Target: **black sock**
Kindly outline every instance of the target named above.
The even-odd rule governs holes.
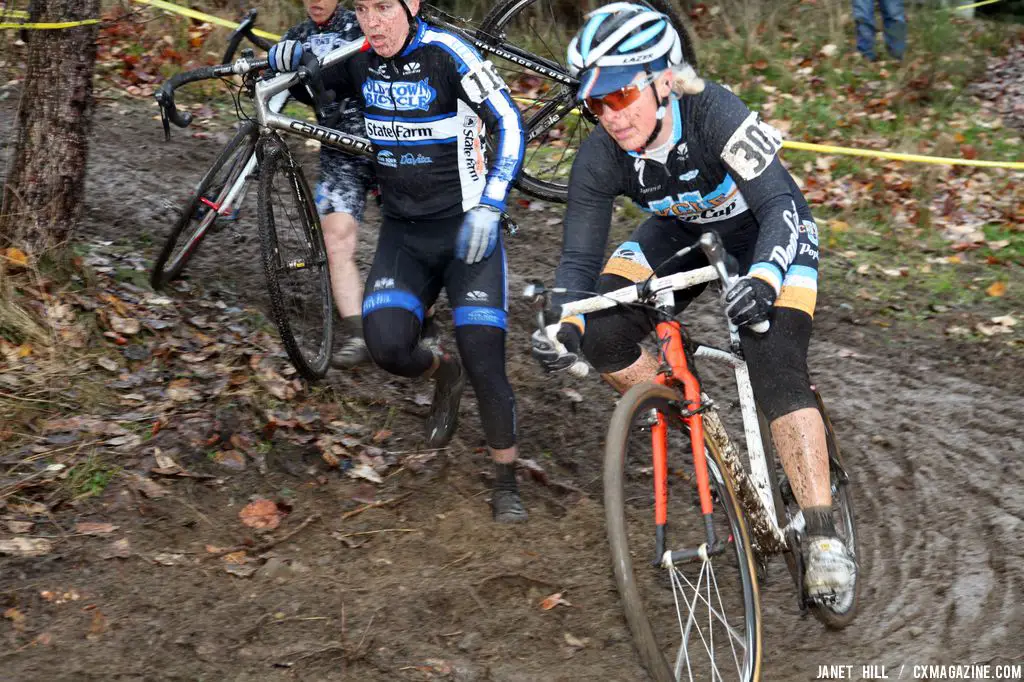
[[[353,315],[353,316],[342,317],[340,327],[346,338],[363,338],[362,315]]]
[[[806,534],[809,536],[817,536],[836,537],[837,535],[831,508],[827,506],[817,506],[801,509],[806,523]]]
[[[499,463],[495,462],[495,479],[494,490],[505,490],[518,492],[516,473],[516,466],[514,462],[509,464]]]

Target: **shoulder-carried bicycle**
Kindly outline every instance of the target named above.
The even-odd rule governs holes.
[[[460,35],[493,60],[521,111],[526,132],[526,148],[523,169],[515,184],[520,190],[537,198],[566,202],[569,170],[577,149],[597,121],[576,101],[578,81],[564,64],[567,45],[582,22],[583,14],[598,5],[579,2],[567,7],[547,0],[504,0],[494,5],[479,24],[424,4],[420,15],[429,23]],[[178,218],[156,262],[150,280],[159,289],[180,276],[205,236],[235,224],[257,161],[251,155],[245,156],[244,135],[236,135],[225,147],[181,207]],[[269,49],[270,43],[253,33],[257,11],[250,10],[231,36],[222,63],[229,64],[243,39],[248,39],[262,49]],[[697,63],[686,26],[667,0],[648,0],[648,4],[669,16],[677,30],[686,37],[687,60]],[[192,80],[182,73],[167,82],[155,96],[160,104],[172,99],[173,90]],[[282,93],[271,108],[280,111],[287,96]],[[170,139],[169,117],[163,116],[165,135]],[[191,115],[182,111],[180,121],[191,122]]]
[[[256,75],[267,67],[266,60],[256,60],[251,50],[243,51],[243,59],[227,64],[243,37],[264,48],[269,46],[252,32],[256,15],[252,10],[231,37],[223,65],[179,73],[164,83],[156,94],[167,139],[171,123],[184,128],[193,120],[190,113],[176,111],[174,90],[194,81],[243,75],[243,91],[256,104],[255,120],[245,119],[186,200],[154,266],[150,282],[159,289],[180,276],[206,236],[237,223],[240,207],[252,182],[259,178],[261,196],[268,200],[274,174],[292,177],[295,187],[284,194],[307,200],[309,191],[299,167],[277,133],[284,132],[316,140],[349,154],[370,155],[373,147],[364,137],[342,134],[327,127],[280,116],[289,87],[299,81],[288,78],[286,87],[258,88]],[[458,34],[494,60],[523,114],[527,141],[526,157],[516,184],[522,191],[541,198],[565,202],[572,156],[595,122],[576,101],[578,82],[564,65],[566,46],[582,21],[584,5],[560,11],[557,3],[534,0],[503,0],[492,7],[479,26],[430,6],[422,6],[421,15],[427,22]],[[307,207],[294,215],[301,221],[294,234],[306,235],[306,246],[294,245],[301,258],[281,259],[282,236],[269,206],[261,198],[258,215],[272,310],[288,355],[301,375],[312,380],[323,377],[329,365],[333,318],[320,310],[330,310],[332,301],[326,264],[319,261],[325,252],[316,211]],[[303,309],[296,294],[285,293],[283,281],[296,278],[298,263],[317,294],[309,300],[325,303],[301,324]],[[257,166],[265,161],[258,142],[274,134],[274,170],[266,173]],[[686,27],[666,0],[645,0],[653,7],[667,14],[685,36]],[[351,50],[334,51],[321,60],[321,67],[337,63],[362,48],[357,42]],[[314,84],[307,71],[297,75],[304,82]],[[688,58],[695,63],[691,42],[686,40]]]
[[[856,616],[859,582],[841,599],[813,601],[804,594],[802,556],[803,516],[773,450],[768,427],[756,404],[739,344],[738,330],[730,324],[730,346],[727,350],[695,342],[673,311],[673,292],[717,280],[726,287],[734,276],[727,271],[724,250],[717,234],[708,232],[698,242],[712,265],[664,277],[653,277],[641,283],[564,305],[562,315],[586,314],[617,306],[642,306],[658,319],[656,329],[660,369],[655,381],[634,386],[620,398],[608,427],[604,466],[604,503],[614,576],[636,648],[647,670],[657,682],[703,679],[752,681],[761,679],[762,634],[759,583],[772,556],[783,555],[796,586],[801,611],[809,611],[830,628],[843,628]],[[832,425],[817,389],[813,390],[825,422],[836,531],[855,558],[859,552],[850,486]],[[724,403],[710,399],[697,372],[696,361],[711,361],[732,367],[735,375],[740,416],[746,439],[746,463],[723,422]],[[528,286],[524,294],[543,309],[550,292],[537,282]],[[577,376],[585,373],[582,362],[572,368]],[[543,313],[538,313],[538,326],[544,330]],[[699,246],[681,249],[679,257]]]

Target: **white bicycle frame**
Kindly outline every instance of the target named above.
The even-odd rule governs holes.
[[[299,83],[299,74],[293,73],[284,73],[256,83],[254,101],[257,122],[263,131],[280,130],[320,140],[321,142],[348,152],[366,154],[373,150],[369,141],[354,135],[348,135],[328,128],[291,118],[282,114],[291,87]],[[257,158],[254,150],[241,173],[219,206],[218,215],[230,215],[233,208],[244,200],[249,187],[249,183],[257,168]],[[363,49],[363,42],[354,42],[330,51],[321,61],[321,68],[337,64]],[[233,71],[238,74],[247,73],[251,68],[251,62],[242,57],[233,64]]]
[[[716,410],[709,410],[703,413],[706,433],[719,444],[723,459],[736,484],[739,501],[748,517],[754,548],[759,557],[787,551],[786,533],[791,529],[798,531],[803,529],[803,517],[800,513],[783,529],[778,524],[760,425],[747,365],[737,353],[698,344],[694,356],[730,365],[734,370],[750,466],[748,474]],[[655,295],[659,305],[673,303],[675,291],[729,277],[724,268],[709,265],[701,268],[650,280],[646,289]],[[562,318],[585,314],[639,301],[639,286],[631,285],[606,294],[576,301],[562,305]],[[737,328],[729,321],[731,348],[739,348],[739,333]],[[714,403],[705,395],[706,404],[714,407]],[[554,289],[553,293],[564,293],[564,290]],[[549,330],[548,337],[555,336]]]

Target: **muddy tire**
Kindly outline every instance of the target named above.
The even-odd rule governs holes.
[[[689,437],[678,415],[679,394],[667,387],[650,383],[634,386],[620,399],[609,425],[604,464],[604,504],[613,571],[627,621],[642,662],[654,680],[664,682],[679,680],[688,666],[702,679],[709,674],[705,667],[715,664],[719,674],[714,679],[751,681],[761,679],[761,623],[755,561],[742,512],[735,497],[733,486],[714,443],[706,442],[707,460],[715,510],[716,536],[729,539],[724,551],[705,561],[675,565],[671,571],[654,567],[645,559],[654,558],[653,504],[639,509],[636,500],[650,498],[653,491],[649,476],[640,481],[629,465],[629,454],[651,457],[650,436],[638,432],[652,409],[668,416],[670,472],[676,459],[690,457]],[[669,540],[668,549],[697,546],[705,541],[704,521],[699,508],[693,507],[697,487],[679,474],[670,477]],[[699,586],[714,585],[720,619],[697,616],[685,631],[677,607],[688,617],[680,599],[690,600],[683,584]],[[713,632],[706,638],[722,649],[701,650],[704,624]],[[640,562],[634,571],[634,557]]]
[[[282,141],[276,138],[268,138],[260,146],[260,180],[258,190],[258,213],[262,258],[270,296],[270,307],[286,351],[297,371],[305,378],[314,380],[324,377],[329,366],[333,334],[333,303],[325,243],[312,193],[297,162],[293,158]]]
[[[556,15],[555,3],[532,0],[502,0],[494,5],[480,24],[480,39],[499,46],[505,43],[531,55],[531,61],[540,62],[549,73],[489,54],[510,89],[513,99],[520,108],[526,133],[526,151],[516,185],[521,191],[538,198],[558,202],[567,202],[569,169],[581,144],[597,124],[596,119],[575,101],[579,82],[570,75],[566,62],[566,47],[582,24],[587,8],[585,4],[568,11],[573,16]],[[652,8],[667,15],[682,38],[686,61],[696,66],[696,56],[688,29],[672,3],[665,0],[643,0]]]
[[[153,289],[160,289],[180,276],[204,238],[217,223],[218,213],[209,205],[220,206],[252,156],[256,143],[256,124],[252,121],[244,121],[235,135],[227,144],[193,191],[181,205],[180,214],[154,264],[150,279]]]

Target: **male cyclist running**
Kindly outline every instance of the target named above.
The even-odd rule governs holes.
[[[776,156],[781,143],[778,133],[722,86],[699,79],[683,61],[680,39],[667,17],[640,5],[619,1],[592,12],[569,47],[568,61],[581,80],[579,96],[602,124],[583,143],[572,167],[561,260],[556,273],[556,286],[573,290],[607,292],[646,278],[678,250],[695,242],[704,230],[715,230],[745,274],[726,292],[727,314],[741,330],[742,345],[756,399],[770,421],[772,435],[807,523],[805,589],[812,598],[841,593],[853,586],[855,563],[834,530],[824,425],[810,386],[806,360],[816,296],[818,233],[802,194]],[[658,361],[638,345],[654,328],[647,313],[612,309],[580,318],[562,319],[557,336],[561,349],[539,332],[534,336],[534,354],[549,371],[568,367],[579,352],[620,392],[655,377]],[[625,194],[650,215],[601,267],[614,199]],[[657,272],[660,276],[708,264],[698,249]],[[748,326],[770,319],[771,329],[762,336],[751,332]],[[679,308],[698,295],[699,288],[676,294]],[[556,298],[556,306],[581,296]]]
[[[516,434],[514,397],[504,369],[507,304],[505,254],[499,227],[506,196],[521,164],[524,141],[519,113],[494,68],[461,39],[418,20],[419,0],[355,0],[355,13],[370,48],[322,74],[324,85],[342,97],[357,93],[361,97],[366,134],[378,149],[374,164],[381,189],[383,219],[375,258],[368,278],[362,311],[365,340],[373,360],[389,372],[406,377],[432,377],[435,381],[434,401],[426,424],[430,446],[443,447],[454,433],[465,377],[459,359],[418,343],[424,314],[444,287],[453,308],[458,349],[478,399],[486,440],[496,465],[496,487],[491,501],[496,521],[521,522],[527,518],[515,480]],[[270,60],[276,70],[296,69],[302,61],[302,44],[286,40],[273,48]],[[484,123],[497,141],[489,173],[483,154]]]

